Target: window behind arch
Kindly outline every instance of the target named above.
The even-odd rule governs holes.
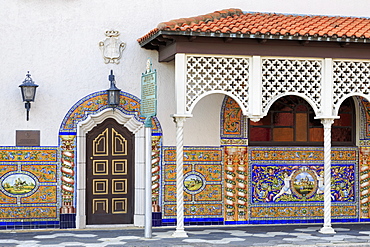
[[[320,119],[314,119],[315,115],[313,109],[306,101],[299,97],[295,96],[288,96],[279,99],[272,105],[267,116],[256,122],[249,121],[249,145],[322,145],[324,137],[323,130],[323,126]],[[335,120],[332,126],[332,145],[354,145],[355,132],[354,125],[354,106],[352,98],[347,98],[342,104],[339,110],[340,119]]]

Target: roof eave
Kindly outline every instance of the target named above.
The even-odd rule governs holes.
[[[349,43],[370,43],[370,38],[345,37],[328,37],[312,35],[314,36],[289,35],[283,35],[261,34],[225,33],[207,32],[182,31],[171,31],[159,30],[158,32],[143,41],[139,43],[141,47],[149,49],[148,44],[162,35],[180,36],[197,37],[234,38],[237,39],[252,39],[275,40],[280,40],[303,41],[311,41],[326,42]]]
[[[142,48],[146,48],[147,45],[161,35],[162,35],[162,31],[160,29],[159,31],[152,35],[146,39],[140,42],[139,43]]]

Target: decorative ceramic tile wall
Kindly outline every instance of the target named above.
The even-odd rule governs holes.
[[[354,101],[357,105],[359,110],[358,113],[359,113],[356,119],[360,120],[359,124],[358,133],[359,131],[358,137],[359,135],[359,141],[358,145],[361,146],[370,146],[370,102],[369,102],[363,98],[357,97],[356,97]]]
[[[369,166],[370,162],[370,147],[360,147],[360,155],[359,160],[361,164],[360,167],[360,217],[365,219],[369,219],[370,217],[370,192],[369,194],[370,186],[370,170]]]
[[[106,91],[101,91],[89,95],[83,98],[76,103],[68,112],[63,120],[60,128],[60,132],[77,132],[77,123],[86,119],[89,114],[95,114],[109,107],[107,104],[107,95]],[[117,109],[129,115],[135,115],[139,110],[140,106],[138,98],[127,93],[121,92],[120,100],[120,104]]]
[[[56,147],[0,147],[0,221],[0,229],[12,229],[17,228],[22,229],[39,227],[41,225],[53,228],[59,228],[59,209],[58,170],[58,153]]]
[[[221,139],[221,145],[247,145],[246,132],[246,126],[247,119],[242,114],[242,112],[238,104],[231,97],[225,96],[224,100],[222,104],[221,113],[220,135]]]
[[[162,136],[160,135],[155,135],[157,136],[152,136],[152,205],[153,203],[152,210],[154,212],[160,212],[161,210],[161,202],[160,195],[161,189],[160,191],[161,185],[161,166],[160,162],[162,141]]]
[[[224,218],[226,222],[246,222],[248,219],[248,206],[249,194],[248,190],[249,186],[248,179],[248,156],[247,147],[227,146],[229,147],[224,147],[224,189],[224,209]]]
[[[209,147],[184,147],[184,214],[186,219],[196,219],[200,222],[206,218],[218,218],[223,217],[223,175],[222,152],[221,148]],[[172,219],[176,218],[176,152],[175,147],[163,147],[163,168],[162,172],[163,182],[163,219]]]
[[[359,120],[360,118],[359,138],[360,136],[359,144],[360,148],[359,157],[359,161],[360,167],[359,166],[360,189],[360,218],[364,221],[370,221],[370,192],[369,194],[370,186],[370,167],[369,169],[370,158],[370,102],[362,98],[358,100],[359,104],[360,113]]]
[[[108,108],[107,101],[107,91],[99,91],[86,96],[73,105],[67,113],[64,118],[61,124],[59,131],[61,134],[68,135],[76,135],[77,129],[77,124],[82,121],[86,119],[89,115],[96,114]],[[133,95],[125,92],[121,91],[120,96],[120,103],[115,109],[120,111],[127,115],[134,115],[137,120],[142,122],[146,119],[139,117],[140,105],[140,99]],[[158,135],[162,133],[161,127],[157,118],[152,118],[153,123],[153,127],[152,129],[153,135]]]
[[[370,102],[365,99],[362,98],[361,101],[364,111],[365,114],[364,115],[361,120],[362,123],[365,123],[365,128],[362,130],[366,130],[366,131],[363,136],[365,140],[366,139],[369,140],[370,138]]]
[[[233,146],[229,146],[222,149],[203,147],[184,147],[184,187],[185,219],[198,219],[202,221],[216,217],[223,220],[223,224],[232,224],[300,222],[321,222],[323,218],[323,148],[272,148]],[[359,221],[358,161],[357,148],[333,148],[332,157],[332,213],[333,221]],[[175,219],[176,213],[176,170],[175,157],[176,153],[174,147],[164,147],[163,178],[163,219]]]
[[[250,183],[249,194],[251,198],[249,202],[251,222],[296,221],[298,222],[307,221],[307,222],[322,219],[323,215],[323,191],[324,187],[323,178],[323,148],[299,148],[295,147],[291,148],[278,147],[249,147],[249,179]],[[332,155],[332,187],[331,191],[332,207],[332,216],[334,220],[347,219],[358,219],[359,206],[358,185],[358,152],[357,148],[351,148],[333,148]]]
[[[299,201],[310,202],[323,202],[324,187],[323,166],[320,164],[312,164],[302,165],[298,163],[296,164],[283,165],[279,164],[254,164],[251,170],[251,181],[252,185],[251,196],[251,203],[264,203],[273,202],[277,203],[281,202],[288,203],[301,202]],[[354,202],[357,191],[355,187],[355,177],[354,164],[332,164],[332,202]]]
[[[243,127],[247,133],[247,123],[241,114],[240,106],[231,98],[225,95],[220,117],[221,135],[221,145],[224,146],[225,154],[224,164],[225,168],[225,223],[275,223],[283,222],[287,220],[303,218],[312,221],[316,219],[322,219],[323,212],[322,207],[323,195],[322,190],[323,182],[322,175],[324,159],[322,149],[308,148],[292,148],[276,147],[266,148],[248,147],[247,160],[228,158],[226,151],[234,145],[239,146],[242,150],[242,145],[247,144],[247,135],[240,135],[240,131]],[[359,148],[333,148],[332,155],[332,213],[334,221],[343,219],[352,220],[369,218],[370,194],[370,170],[367,165],[367,155],[370,150],[364,147],[360,148],[360,159],[358,158]],[[360,115],[356,118],[360,120],[360,146],[370,146],[370,103],[366,100],[357,98],[356,102],[359,106]],[[233,183],[237,176],[245,175],[236,173],[240,165],[248,167],[246,184],[240,186],[248,188],[247,199],[248,203],[244,206],[249,213],[245,216],[245,221],[237,216],[242,206],[236,205],[238,201],[242,204],[243,200],[236,199],[236,192],[244,196],[242,188],[237,189]],[[228,180],[227,176],[234,179]]]

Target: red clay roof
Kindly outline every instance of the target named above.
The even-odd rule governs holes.
[[[362,39],[370,38],[370,19],[366,18],[344,17],[320,16],[296,15],[257,13],[244,13],[239,9],[227,9],[220,11],[216,11],[212,13],[195,17],[178,19],[167,22],[160,23],[157,27],[142,37],[138,39],[138,43],[142,43],[159,33],[164,31],[171,32],[179,32],[218,33],[225,34],[254,35],[293,36],[320,37]]]

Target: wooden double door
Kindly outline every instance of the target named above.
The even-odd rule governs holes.
[[[86,166],[86,208],[87,224],[132,224],[134,211],[134,135],[126,128],[120,125],[113,119],[108,119],[86,134]]]

